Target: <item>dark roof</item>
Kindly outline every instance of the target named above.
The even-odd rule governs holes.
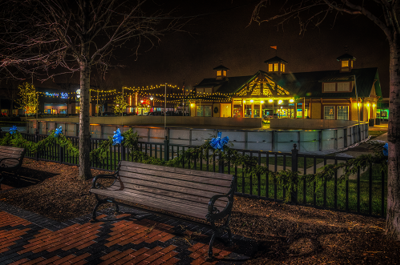
[[[230,69],[222,65],[220,65],[212,69],[215,70],[228,70]]]
[[[274,57],[269,59],[265,61],[264,62],[264,63],[268,63],[281,62],[288,63],[288,62],[277,56]]]
[[[347,53],[346,53],[342,55],[338,57],[337,56],[337,61],[343,60],[350,59],[355,61],[356,59],[355,57]]]
[[[296,73],[285,73],[279,74],[271,72],[268,73],[260,70],[256,74],[249,76],[230,77],[224,80],[217,80],[213,78],[204,79],[200,84],[194,87],[215,87],[215,91],[221,93],[236,93],[245,85],[257,77],[260,73],[268,76],[279,85],[290,92],[291,95],[296,96],[310,98],[356,98],[355,89],[349,93],[322,93],[322,82],[332,81],[330,82],[351,81],[356,77],[356,82],[358,94],[359,97],[369,97],[373,85],[375,85],[376,94],[381,97],[382,96],[378,72],[376,68],[365,68],[361,69],[354,69],[350,72],[340,72],[339,70]]]
[[[273,79],[279,85],[289,91],[292,95],[295,94],[300,97],[313,98],[356,98],[355,88],[351,93],[322,93],[322,80],[336,80],[336,82],[345,81],[351,77],[356,77],[356,82],[358,97],[369,97],[372,87],[375,82],[375,88],[377,96],[382,96],[377,68],[364,68],[362,69],[352,69],[352,71],[344,73],[337,70],[333,71],[304,72],[302,73],[288,73],[279,75],[274,73],[268,73]]]

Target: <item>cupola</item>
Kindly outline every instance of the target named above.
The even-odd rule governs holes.
[[[286,72],[286,65],[288,62],[277,56],[274,57],[263,62],[267,64],[267,72],[283,73]]]
[[[353,68],[353,63],[356,59],[355,57],[347,53],[346,53],[336,59],[341,63],[340,72],[350,72]]]
[[[226,67],[222,65],[220,65],[212,69],[216,71],[216,79],[219,80],[225,79],[227,76],[227,71],[229,71],[229,68]]]

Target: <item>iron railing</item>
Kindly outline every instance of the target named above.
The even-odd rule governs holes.
[[[333,180],[318,180],[310,184],[299,180],[297,192],[290,193],[290,203],[338,211],[342,211],[377,217],[386,217],[387,175],[370,165],[364,173],[359,167],[357,174],[344,181],[339,181],[342,172],[336,172]],[[196,156],[182,160],[180,167],[224,173],[237,175],[236,195],[248,197],[278,201],[283,201],[286,195],[285,189],[272,177],[266,175],[253,177],[246,176],[246,165],[232,165],[230,161],[223,161],[210,150],[204,159],[200,159]],[[299,153],[295,145],[291,152],[278,152],[235,149],[241,154],[256,158],[258,164],[262,165],[275,172],[286,170],[298,171],[302,174],[314,174],[322,167],[327,164],[336,164],[346,161],[350,158],[327,155],[310,155]],[[168,140],[157,142],[139,142],[139,150],[150,156],[164,160],[168,160],[180,155],[185,151],[196,146],[170,144]],[[35,153],[28,151],[25,156],[32,159],[49,161],[72,165],[79,165],[79,159],[76,155],[72,155],[65,149],[57,145],[45,147],[42,151]],[[97,159],[91,160],[91,167],[97,169],[115,171],[119,161],[134,161],[128,149],[119,145],[111,146],[106,154],[106,158],[101,161]],[[26,140],[37,142],[47,137],[47,135],[21,133]],[[91,150],[98,148],[103,139],[91,138]],[[67,136],[74,145],[78,146],[79,137]]]

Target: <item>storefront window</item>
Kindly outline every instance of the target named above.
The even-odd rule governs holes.
[[[203,116],[203,106],[197,106],[196,109],[196,113],[197,111],[196,116],[202,117],[200,116]]]
[[[324,119],[335,119],[335,115],[334,113],[335,107],[333,106],[324,106]]]
[[[254,105],[254,118],[260,118],[260,105]]]
[[[251,109],[251,105],[245,105],[245,118],[251,118],[252,113]]]
[[[221,113],[220,117],[231,117],[231,104],[221,104],[221,110],[220,114]]]
[[[234,105],[233,117],[241,117],[242,107],[241,105]]]
[[[204,116],[207,117],[211,117],[212,115],[212,106],[204,106]]]
[[[350,107],[346,106],[338,106],[338,112],[337,119],[340,120],[346,120],[350,119],[348,117],[348,108]]]

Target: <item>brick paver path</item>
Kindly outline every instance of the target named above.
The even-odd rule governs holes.
[[[221,244],[215,244],[214,253],[216,259],[211,262],[206,261],[208,249],[209,235],[209,228],[178,221],[171,218],[160,217],[136,219],[128,213],[115,216],[104,210],[99,218],[99,222],[91,223],[88,216],[63,223],[59,223],[38,215],[10,206],[10,210],[4,211],[4,203],[0,204],[0,264],[134,264],[216,264],[226,259],[233,254],[236,258],[239,254],[233,253]],[[178,236],[175,232],[176,226],[185,227],[184,234]],[[191,239],[194,230],[202,242],[196,242]],[[16,214],[12,214],[13,210]]]

